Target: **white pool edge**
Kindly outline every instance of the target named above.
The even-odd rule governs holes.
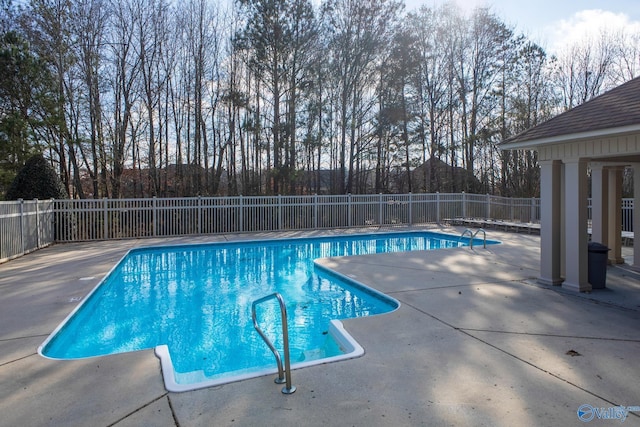
[[[155,348],[155,354],[160,360],[162,372],[166,389],[170,392],[183,392],[206,388],[213,387],[263,376],[276,374],[278,372],[274,356],[274,367],[272,368],[259,370],[252,372],[188,384],[181,384],[177,382],[172,360],[167,345],[160,345]],[[365,354],[365,350],[347,331],[341,321],[331,319],[328,332],[338,344],[346,353],[335,356],[291,364],[291,370],[293,370],[361,357]],[[295,377],[293,381],[295,384]]]

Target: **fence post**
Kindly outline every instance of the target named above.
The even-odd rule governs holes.
[[[152,201],[152,214],[153,232],[153,236],[156,237],[157,235],[157,213],[156,196],[153,196]]]
[[[318,229],[319,218],[318,217],[318,195],[316,194],[314,194],[314,199],[313,197],[314,203],[314,229]]]
[[[348,220],[347,225],[350,229],[352,221],[351,222],[352,210],[351,202],[352,204],[351,197],[351,193],[348,193],[348,198],[347,196],[348,204]]]
[[[20,203],[19,207],[20,223],[20,255],[24,255],[25,252],[24,247],[24,214],[24,200],[22,199],[18,199],[19,203]]]
[[[515,220],[515,212],[514,205],[516,202],[513,198],[509,198],[510,214],[510,220],[513,221]],[[504,200],[504,198],[501,199]]]
[[[488,220],[491,219],[491,199],[489,194],[487,192],[486,197],[486,218],[484,219]]]
[[[107,240],[108,238],[108,200],[105,196],[103,199],[103,240]]]
[[[242,193],[239,197],[239,221],[240,225],[239,227],[239,231],[242,232],[244,231],[244,215],[243,200],[243,196]]]
[[[466,194],[463,190],[462,195],[462,216],[463,218],[467,218],[467,205]]]
[[[440,193],[438,192],[436,192],[436,222],[439,226],[440,224]]]
[[[382,193],[379,193],[379,203],[378,216],[379,220],[378,223],[379,225],[383,225],[383,210]]]
[[[198,216],[197,229],[198,235],[202,235],[202,196],[198,194]]]
[[[49,199],[46,210],[45,223],[46,230],[47,236],[47,244],[51,244],[57,241],[57,238],[60,234],[56,231],[57,225],[60,222],[56,220],[57,216],[57,205],[54,199]]]
[[[412,194],[410,191],[409,196],[409,221],[408,221],[410,226],[413,225],[412,216],[412,205],[413,203]]]
[[[40,210],[38,206],[38,199],[33,199],[33,201],[36,205],[36,249],[40,249]]]
[[[278,230],[282,231],[282,195],[279,194],[278,197]]]
[[[59,219],[58,214],[59,205],[55,199],[51,198],[48,206],[47,215],[47,219],[49,234],[49,239],[48,245],[57,241],[57,237],[61,235],[60,225],[59,225],[62,221]],[[56,230],[60,230],[59,232]]]
[[[34,199],[35,204],[36,216],[36,240],[37,248],[38,250],[41,246],[40,241],[41,243],[40,234],[40,219],[39,206],[39,202],[37,198]]]

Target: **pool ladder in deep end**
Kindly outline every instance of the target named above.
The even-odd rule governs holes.
[[[471,229],[467,228],[462,233],[460,237],[461,240],[466,234],[469,234],[470,238],[469,245],[472,250],[473,248],[473,244],[474,240],[479,233],[482,232],[483,234],[483,246],[486,250],[486,232],[485,230],[481,228],[475,231],[475,234]]]
[[[291,394],[296,391],[296,387],[291,384],[291,375],[290,358],[286,307],[282,296],[277,292],[254,301],[252,304],[252,320],[255,328],[273,353],[276,359],[278,370],[278,376],[275,380],[275,383],[280,384],[286,383],[282,390],[282,394]],[[282,359],[278,351],[259,326],[256,317],[256,306],[271,299],[277,299],[280,307],[282,322],[282,329],[284,348],[284,368],[283,370]]]

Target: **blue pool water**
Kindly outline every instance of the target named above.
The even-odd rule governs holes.
[[[394,233],[177,246],[133,249],[129,252],[83,302],[44,343],[39,352],[46,357],[61,359],[83,358],[166,346],[176,384],[186,384],[204,382],[263,370],[275,366],[274,357],[252,326],[251,305],[254,300],[275,292],[282,294],[287,308],[292,363],[332,357],[344,353],[342,346],[329,331],[331,320],[375,315],[395,310],[399,306],[395,300],[314,265],[314,260],[322,257],[447,248],[467,245],[469,239],[431,232]],[[262,328],[278,348],[282,349],[280,311],[275,301],[258,305],[257,317]]]

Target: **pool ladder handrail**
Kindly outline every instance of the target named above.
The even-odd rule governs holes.
[[[473,242],[476,236],[481,232],[483,233],[483,246],[486,250],[486,231],[482,228],[479,229],[474,233],[471,229],[467,228],[462,233],[460,237],[461,240],[467,233],[470,235],[470,240],[469,245],[472,250],[473,248]]]
[[[291,375],[288,332],[287,323],[287,315],[285,303],[281,295],[277,292],[254,301],[252,304],[252,320],[255,328],[273,353],[276,359],[278,370],[278,377],[273,381],[278,384],[287,383],[282,389],[282,394],[291,394],[296,391],[296,387],[291,384]],[[285,366],[283,370],[281,355],[259,326],[256,317],[256,306],[271,299],[277,299],[280,307],[282,322],[282,330],[284,346],[284,360]]]

